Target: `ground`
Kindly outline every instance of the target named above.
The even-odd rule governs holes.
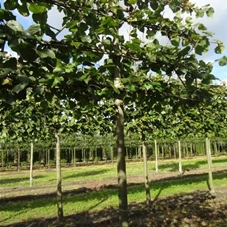
[[[139,227],[137,226],[167,227],[171,226],[178,227],[198,227],[202,226],[219,227],[223,227],[227,226],[227,188],[222,187],[215,190],[215,194],[212,194],[208,191],[198,191],[188,194],[181,194],[160,199],[161,198],[152,198],[152,202],[149,212],[145,203],[140,203],[130,204],[129,209],[129,214],[130,226]],[[16,227],[29,227],[38,226],[42,227],[49,226],[49,227],[56,226],[82,226],[97,226],[101,227],[108,226],[119,226],[117,209],[109,208],[98,212],[85,212],[65,217],[63,223],[59,223],[54,219],[40,219],[30,222],[14,224],[9,226]],[[17,200],[34,199],[41,194],[40,196],[55,196],[54,192],[55,188],[39,186],[40,187],[34,187],[32,194],[36,193],[36,197],[32,196],[30,188],[27,187],[21,188],[16,193],[14,189],[1,190],[0,193],[0,201],[1,205],[8,201]],[[81,184],[81,187],[73,191],[71,184],[65,185],[65,195],[75,192],[78,193],[83,193],[95,190],[101,190],[116,187],[116,178],[109,178],[111,179],[97,180],[93,180],[82,184],[82,182],[77,182],[77,184]],[[177,178],[188,177],[191,175],[205,174],[203,170],[191,170],[183,175],[181,175],[174,173],[157,173],[152,175],[152,182],[166,180],[170,181]],[[144,180],[143,176],[128,177],[128,185],[137,184],[141,184]],[[4,193],[4,198],[1,197]]]

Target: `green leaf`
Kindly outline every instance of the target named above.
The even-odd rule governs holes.
[[[225,49],[224,45],[218,45],[215,49],[215,53],[218,54],[222,54],[223,53]]]
[[[15,0],[5,0],[4,5],[5,9],[9,10],[13,10],[17,8],[18,4],[19,3]]]
[[[136,4],[137,2],[137,0],[128,0],[128,3],[131,4]]]
[[[5,69],[0,69],[0,79],[2,79],[8,76],[11,71],[12,73],[12,70],[8,68],[3,68]]]
[[[40,25],[36,24],[34,24],[30,26],[27,30],[27,32],[28,32],[32,35],[34,35],[41,32]]]
[[[50,49],[46,49],[42,50],[38,50],[37,52],[38,54],[41,58],[45,58],[49,57],[53,59],[56,58],[54,51],[53,51]]]
[[[0,19],[1,17],[0,21],[4,19],[4,20],[8,21],[11,20],[15,20],[16,18],[12,13],[12,12],[2,9],[0,9]]]
[[[158,8],[158,4],[157,1],[150,1],[150,7],[154,10],[156,10]]]
[[[191,46],[186,46],[185,48],[181,50],[178,54],[178,56],[182,57],[188,54],[191,48],[189,47]]]
[[[62,81],[64,81],[64,78],[62,77],[55,77],[53,82],[51,86],[53,88],[54,87]]]
[[[219,62],[218,62],[220,66],[224,66],[227,65],[227,57],[225,56],[223,56],[220,60],[219,58]]]
[[[25,17],[30,15],[27,5],[27,1],[23,1],[22,4],[23,5],[18,4],[17,9],[19,13],[23,16],[25,16]]]
[[[15,58],[10,58],[10,59],[5,62],[4,62],[3,66],[5,67],[3,68],[7,68],[15,70],[17,69],[17,59]]]
[[[71,21],[66,24],[66,28],[71,29],[77,26],[78,22],[77,20],[72,20],[74,21]]]
[[[22,32],[23,30],[23,26],[21,24],[14,20],[11,20],[7,22],[6,25],[15,32]]]
[[[209,10],[206,11],[207,16],[209,17],[213,17],[214,12],[215,12],[213,8],[211,7],[207,9]]]
[[[92,40],[90,36],[89,35],[85,35],[81,38],[82,42],[91,43]]]
[[[204,31],[208,29],[201,23],[198,24],[198,29]]]
[[[32,2],[29,6],[29,10],[33,13],[35,14],[44,13],[46,10],[46,6],[34,4]]]
[[[17,84],[12,90],[13,92],[18,93],[22,91],[23,89],[24,91],[24,89],[27,85],[27,83],[19,83],[21,84]]]
[[[207,52],[209,48],[209,42],[207,38],[204,38],[198,42],[195,47],[195,53],[199,55],[201,55]]]
[[[178,47],[180,43],[180,38],[178,37],[171,39],[171,44],[174,46]]]
[[[21,48],[20,48],[18,52],[24,60],[31,61],[29,62],[36,60],[37,58],[37,54],[35,50],[28,46],[29,47]]]

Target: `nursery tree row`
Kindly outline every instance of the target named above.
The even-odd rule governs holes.
[[[67,132],[77,132],[81,130],[82,134],[106,133],[115,132],[116,139],[119,205],[119,217],[121,226],[128,226],[128,215],[127,184],[125,154],[125,131],[124,126],[128,125],[128,130],[138,133],[141,139],[144,152],[146,136],[150,130],[155,131],[159,122],[152,118],[152,114],[166,111],[166,106],[170,106],[169,112],[174,113],[178,108],[182,111],[181,115],[187,118],[188,108],[192,106],[196,107],[203,111],[213,92],[210,82],[216,78],[212,74],[212,64],[196,58],[208,51],[211,43],[215,44],[214,50],[215,54],[221,54],[224,48],[221,41],[213,39],[213,33],[208,31],[202,23],[193,23],[193,16],[200,17],[206,16],[211,17],[215,11],[208,5],[200,8],[188,1],[146,1],[129,0],[117,1],[97,0],[93,1],[25,0],[6,0],[0,11],[1,73],[0,77],[1,121],[2,137],[18,137],[21,141],[30,139],[32,152],[34,139],[40,136],[46,138],[54,134],[56,138],[56,147],[58,218],[63,219],[60,165],[61,156],[60,148],[61,134]],[[54,27],[49,24],[50,11],[56,9],[62,17],[62,24],[58,27]],[[29,28],[25,28],[17,21],[14,9],[23,17],[32,18],[33,23]],[[209,118],[197,116],[199,122],[203,122],[201,132],[208,136],[211,130]],[[185,136],[179,126],[183,121],[178,115],[174,121],[179,129],[174,136],[180,137]],[[227,59],[224,55],[215,61],[221,66],[226,65]],[[166,6],[175,14],[173,18],[165,17]],[[127,37],[121,32],[126,27],[130,27],[130,31]],[[17,57],[8,54],[7,49],[14,51]],[[166,115],[166,122],[172,120]],[[111,126],[116,123],[115,129]]]

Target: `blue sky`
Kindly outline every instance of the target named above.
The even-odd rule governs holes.
[[[206,18],[200,19],[201,22],[205,24],[209,31],[211,31],[215,33],[214,39],[218,39],[222,41],[226,47],[225,53],[223,54],[227,55],[227,28],[225,24],[227,21],[227,1],[223,0],[191,0],[191,2],[195,3],[199,6],[202,6],[208,4],[214,8],[215,12],[213,18]],[[214,68],[213,73],[218,79],[227,81],[227,66],[221,67],[216,63],[213,64]],[[48,21],[52,26],[57,27],[62,24],[62,16],[57,13],[59,12],[55,9],[50,12],[49,16]],[[221,57],[224,55],[217,55],[213,53],[215,52],[211,50],[210,52],[205,55],[201,57],[199,57],[205,61],[208,61],[213,63],[216,59]],[[23,26],[25,29],[29,27],[32,23],[32,21],[31,17],[24,18],[20,16],[16,11],[15,13],[19,21]],[[4,0],[0,0],[1,5],[3,5]],[[126,29],[125,31],[125,35],[127,33]]]

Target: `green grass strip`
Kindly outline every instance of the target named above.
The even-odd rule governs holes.
[[[12,202],[8,202],[7,204],[0,206],[0,221],[1,225],[16,223],[23,221],[28,221],[37,218],[46,218],[55,217],[57,212],[56,201],[53,197],[52,199],[37,199],[29,201]],[[105,208],[118,206],[118,202],[117,189],[109,189],[89,193],[69,195],[64,197],[64,216],[84,211],[88,211],[101,210]],[[183,193],[192,192],[196,190],[208,190],[208,181],[207,183],[208,176],[201,176],[199,177],[182,178],[168,181],[150,183],[151,195],[152,198],[160,198],[176,194]],[[145,200],[145,193],[143,185],[136,185],[128,188],[128,197],[129,203],[136,202],[140,202]],[[221,186],[227,186],[227,173],[225,172],[214,174],[214,186],[217,188]]]

